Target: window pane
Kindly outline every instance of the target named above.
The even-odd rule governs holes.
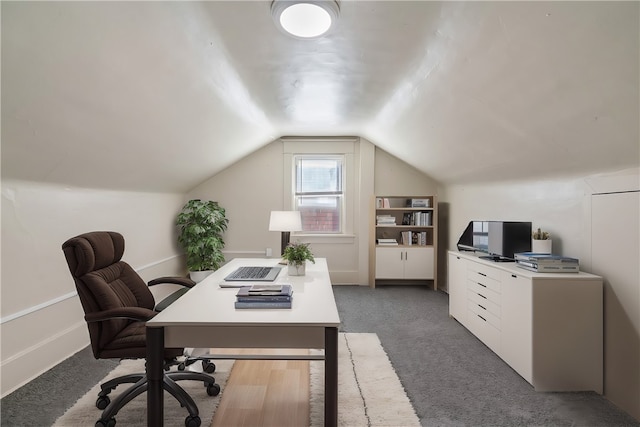
[[[342,192],[342,164],[341,159],[321,158],[298,158],[296,162],[296,193],[338,192]]]
[[[342,196],[299,196],[295,198],[296,208],[301,214],[303,232],[330,233],[341,233],[340,221],[342,201]]]

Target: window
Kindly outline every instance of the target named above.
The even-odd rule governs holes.
[[[303,232],[310,233],[343,233],[344,201],[344,155],[294,155],[295,178],[293,183],[294,209],[299,210],[301,214]]]

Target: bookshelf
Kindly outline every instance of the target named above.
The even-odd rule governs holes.
[[[374,196],[372,204],[370,248],[370,286],[374,287],[378,284],[413,284],[432,285],[434,290],[437,290],[436,270],[437,238],[437,205],[435,196]]]

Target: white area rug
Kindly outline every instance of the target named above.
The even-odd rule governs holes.
[[[368,426],[391,427],[401,427],[420,426],[419,419],[404,390],[376,334],[370,333],[339,333],[338,387],[338,425],[345,427],[363,427]],[[310,370],[311,380],[311,427],[324,426],[324,362],[311,362]]]
[[[144,372],[144,360],[125,360],[102,380],[81,398],[64,414],[55,422],[54,427],[77,427],[94,426],[103,411],[96,408],[95,404],[100,388],[100,384],[109,379],[129,373]],[[201,426],[210,426],[213,415],[223,393],[225,385],[233,364],[234,360],[215,360],[216,372],[212,375],[223,391],[216,397],[208,396],[203,383],[195,381],[180,381],[179,385],[187,391],[197,404],[202,422]],[[118,426],[146,426],[147,415],[146,410],[146,393],[142,393],[122,408],[115,417]],[[169,393],[165,393],[164,416],[166,426],[184,426],[185,419],[188,415],[188,411],[180,405]],[[120,392],[126,389],[129,385],[124,384],[109,393],[112,401]]]
[[[339,368],[338,425],[344,427],[403,427],[420,426],[419,420],[376,334],[360,333],[339,333]],[[215,397],[208,396],[205,387],[200,383],[193,381],[185,381],[180,383],[197,403],[202,421],[202,427],[210,426],[215,411],[224,392],[224,388],[234,361],[230,360],[215,360],[217,370],[213,375],[222,389],[222,393]],[[54,427],[68,427],[93,426],[103,412],[94,406],[100,388],[96,385],[59,419],[55,422]],[[324,425],[324,361],[310,362],[310,426],[319,427]],[[144,393],[127,404],[116,416],[117,426],[146,426],[146,394]],[[188,414],[169,394],[165,392],[165,426],[184,426],[184,420]],[[137,361],[124,361],[102,381],[131,372],[142,372],[145,361]],[[110,394],[115,398],[118,388]]]

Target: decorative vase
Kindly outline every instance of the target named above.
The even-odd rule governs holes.
[[[208,276],[214,272],[213,270],[206,270],[202,271],[190,271],[189,273],[190,279],[197,283],[198,283],[205,279]]]
[[[304,276],[306,272],[306,262],[304,262],[297,264],[290,262],[289,261],[288,268],[288,275],[291,276]]]
[[[551,254],[552,252],[552,241],[551,239],[543,240],[539,240],[533,239],[532,242],[532,252],[536,253],[547,254]]]

